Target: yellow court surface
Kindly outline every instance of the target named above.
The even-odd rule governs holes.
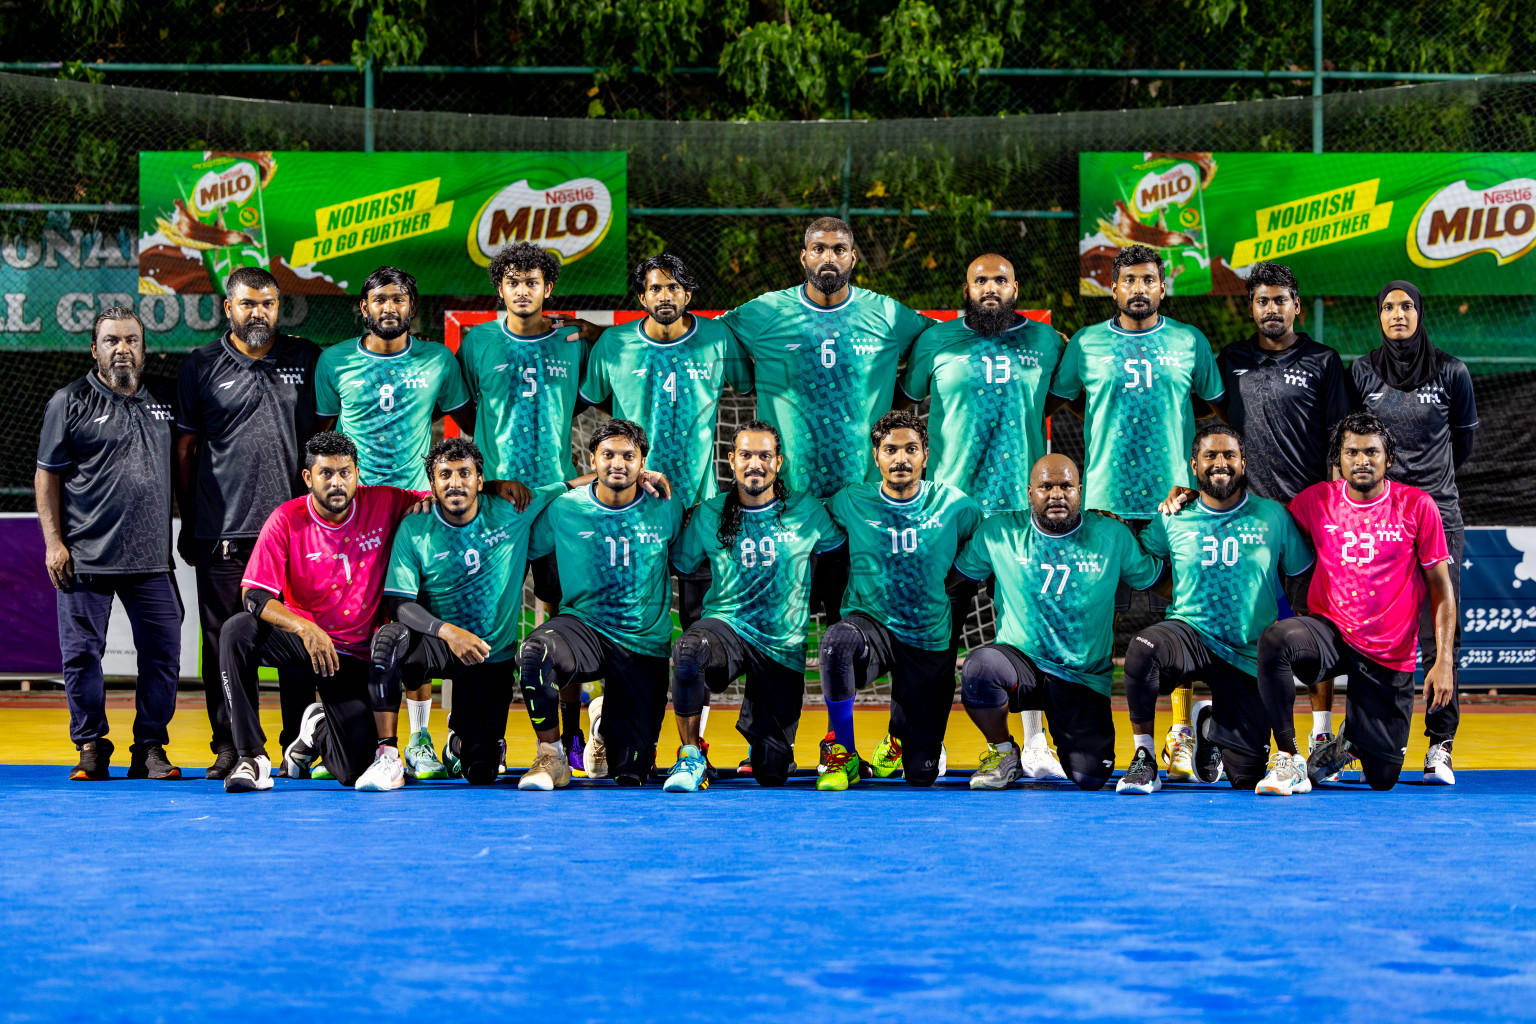
[[[1536,768],[1536,707],[1499,704],[1486,706],[1464,706],[1454,752],[1456,769]],[[0,701],[0,764],[74,764],[76,754],[68,738],[68,712],[57,694],[18,694]],[[206,713],[200,696],[183,697],[170,727],[171,741],[168,751],[173,761],[192,771],[210,762]],[[735,729],[736,708],[721,707],[711,711],[706,731],[712,763],[720,767],[732,767],[748,753],[745,741]],[[974,769],[986,745],[961,708],[951,713],[946,740],[950,766]],[[818,761],[818,744],[825,731],[825,712],[821,707],[806,707],[796,746],[798,765],[808,768]],[[522,705],[513,705],[508,721],[509,764],[528,765],[533,759],[534,739]],[[114,693],[108,711],[115,746],[114,765],[127,766],[133,708]],[[888,712],[882,706],[856,709],[855,720],[860,752],[868,756],[886,730]],[[1130,725],[1122,702],[1116,700],[1117,766],[1123,768],[1132,754]],[[1406,763],[1410,770],[1420,765],[1426,748],[1420,708],[1416,713]],[[268,754],[278,757],[279,714],[275,703],[261,710],[268,737]],[[677,741],[670,711],[661,732],[659,761],[669,765]],[[434,707],[431,729],[439,748],[447,734],[445,713]],[[1169,720],[1165,702],[1160,709],[1155,734],[1160,747]],[[1310,726],[1310,716],[1296,716],[1298,736],[1305,735]],[[1336,711],[1335,728],[1342,719]]]

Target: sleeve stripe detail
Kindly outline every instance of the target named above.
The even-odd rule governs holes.
[[[897,381],[897,388],[903,397],[915,403],[922,401],[922,399],[917,398],[910,394],[901,381]]]
[[[284,588],[280,586],[276,586],[249,578],[242,578],[241,582],[241,586],[247,588],[255,588],[265,590],[272,593],[280,595],[284,592]]]
[[[1453,561],[1448,553],[1447,555],[1430,561],[1419,563],[1423,567],[1432,567],[1439,564]]]
[[[178,421],[176,425],[179,430],[185,433],[201,433],[201,428],[186,425]]]
[[[473,398],[466,398],[463,402],[456,406],[442,410],[446,413],[450,414],[471,404],[472,404]]]
[[[1048,394],[1067,401],[1075,400],[1076,396],[1068,396],[1055,392],[1053,388],[1048,389]]]
[[[1144,592],[1151,589],[1161,582],[1165,575],[1169,575],[1169,568],[1167,563],[1163,563],[1157,576],[1146,587],[1134,588],[1139,592]]]
[[[387,587],[383,591],[384,594],[395,596],[403,597],[414,600],[419,594]]]
[[[1454,425],[1449,429],[1456,430],[1470,430],[1479,428],[1480,422],[1475,420],[1472,424],[1458,426]]]
[[[65,469],[74,467],[74,462],[68,462],[56,464],[46,463],[39,460],[35,463],[37,467],[48,470]]]
[[[818,549],[815,553],[819,555],[830,553],[846,546],[848,542],[846,538],[838,543],[828,548]]]
[[[1295,577],[1303,574],[1313,567],[1316,563],[1316,558],[1314,557],[1305,567],[1294,573],[1285,573],[1289,577]]]
[[[975,577],[960,568],[958,564],[952,564],[952,570],[975,582],[982,582],[988,577]]]
[[[590,405],[596,405],[599,400],[593,399],[586,394],[583,389],[578,388],[578,395],[582,400]]]

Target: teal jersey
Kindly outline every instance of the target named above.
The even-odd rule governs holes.
[[[1125,331],[1115,319],[1082,328],[1074,335],[1061,360],[1051,391],[1069,400],[1086,391],[1084,508],[1105,509],[1127,518],[1152,519],[1171,486],[1196,486],[1189,466],[1190,451],[1196,428],[1191,393],[1209,401],[1221,398],[1224,388],[1209,341],[1197,328],[1160,316],[1156,325],[1144,331]]]
[[[713,576],[703,604],[703,616],[724,620],[747,642],[795,672],[804,672],[811,578],[811,555],[835,550],[847,541],[820,501],[803,495],[744,510],[734,545],[723,547],[717,535],[721,511],[729,494],[722,494],[698,505],[672,553],[673,564],[684,573],[692,573],[708,562]]]
[[[431,513],[405,517],[396,531],[383,593],[418,602],[436,617],[482,638],[492,649],[487,661],[498,662],[511,659],[517,654],[523,589],[531,530],[543,508],[567,490],[562,482],[536,490],[531,505],[520,514],[512,503],[496,496],[480,495],[476,517],[460,526],[446,521],[437,507]]]
[[[928,425],[930,448],[927,477],[955,487],[974,498],[985,515],[1028,509],[1028,480],[1033,463],[1046,453],[1044,426],[1047,393],[1066,344],[1053,328],[1021,316],[1015,326],[997,337],[985,337],[972,331],[961,317],[931,327],[919,338],[903,379],[903,391],[916,402],[931,397]]]
[[[1174,595],[1167,617],[1191,625],[1215,654],[1249,675],[1256,675],[1257,642],[1262,632],[1278,618],[1278,572],[1293,577],[1310,567],[1314,557],[1290,515],[1281,503],[1249,493],[1233,509],[1212,510],[1199,498],[1174,516],[1156,516],[1140,535],[1141,546],[1154,557],[1171,561]]]
[[[685,508],[678,498],[660,499],[639,490],[635,499],[623,506],[608,506],[598,501],[592,484],[559,496],[538,519],[532,534],[529,557],[536,558],[555,552],[562,594],[560,613],[574,615],[624,648],[640,655],[668,657],[672,635],[669,547],[681,531]]]
[[[1120,581],[1137,590],[1149,588],[1161,577],[1162,564],[1141,549],[1127,526],[1105,516],[1085,512],[1077,528],[1066,534],[1052,534],[1040,529],[1029,512],[1015,512],[987,518],[956,561],[954,569],[977,581],[995,575],[994,596],[1001,609],[996,641],[1020,649],[1043,671],[1109,696],[1113,669],[1113,611],[1115,592]]]
[[[468,389],[477,406],[475,439],[484,457],[485,478],[517,480],[532,488],[579,477],[572,459],[571,436],[581,378],[587,363],[589,347],[585,340],[566,340],[572,329],[566,326],[530,338],[513,335],[506,327],[504,312],[494,320],[475,326],[464,335],[458,355]]]
[[[715,468],[716,409],[725,382],[742,395],[753,391],[751,366],[730,329],[718,321],[694,315],[692,327],[676,342],[655,342],[645,334],[642,320],[607,329],[593,348],[581,389],[583,401],[596,405],[611,396],[613,416],[637,423],[645,430],[650,446],[645,468],[664,474],[688,507],[719,493]]]
[[[849,583],[841,607],[844,616],[857,611],[884,625],[903,643],[930,651],[949,650],[951,633],[951,603],[945,591],[945,578],[963,544],[979,526],[983,515],[975,502],[953,486],[933,481],[922,481],[917,495],[903,501],[891,499],[875,481],[853,484],[836,494],[827,505],[832,520],[848,534],[850,561]]]
[[[316,411],[320,417],[337,417],[334,429],[348,436],[358,448],[359,482],[419,490],[430,487],[424,461],[432,443],[433,418],[461,408],[471,401],[458,364],[447,346],[411,336],[403,350],[389,354],[374,353],[365,347],[362,338],[338,343],[323,351],[316,370],[315,389]]]
[[[875,477],[869,429],[892,405],[900,361],[908,355],[916,339],[933,321],[883,295],[854,287],[845,301],[834,307],[819,307],[808,299],[803,286],[767,293],[725,314],[722,319],[733,331],[753,361],[758,394],[757,417],[777,427],[784,444],[784,478],[790,493],[828,498],[846,485]]]

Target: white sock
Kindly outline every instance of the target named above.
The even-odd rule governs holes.
[[[397,747],[393,744],[386,744],[381,742],[378,747],[376,753],[376,760],[380,757],[385,757],[395,759],[399,759],[399,752]]]
[[[1021,713],[1022,727],[1022,746],[1028,748],[1035,737],[1043,734],[1043,711],[1037,710],[1026,710]]]
[[[430,698],[420,701],[407,698],[406,700],[410,732],[414,734],[419,732],[428,731],[429,727],[432,702]]]
[[[701,708],[700,712],[699,733],[700,739],[703,739],[710,711],[709,704],[704,704]]]
[[[1155,751],[1151,734],[1133,734],[1134,747],[1147,749],[1149,753]]]
[[[1000,753],[1005,755],[1009,753],[1015,748],[1011,741],[1004,741],[994,745],[996,750]]]
[[[1325,711],[1314,711],[1312,713],[1312,733],[1314,737],[1321,734],[1332,734],[1331,720],[1333,716],[1331,710]]]

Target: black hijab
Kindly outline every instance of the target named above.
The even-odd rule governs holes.
[[[1429,381],[1438,369],[1438,350],[1430,343],[1425,328],[1425,313],[1419,291],[1412,283],[1395,279],[1382,287],[1377,296],[1378,329],[1380,330],[1379,313],[1386,296],[1394,291],[1402,291],[1410,297],[1418,315],[1417,328],[1413,334],[1401,340],[1388,337],[1383,331],[1381,346],[1369,354],[1372,368],[1387,385],[1399,391],[1413,391]]]

